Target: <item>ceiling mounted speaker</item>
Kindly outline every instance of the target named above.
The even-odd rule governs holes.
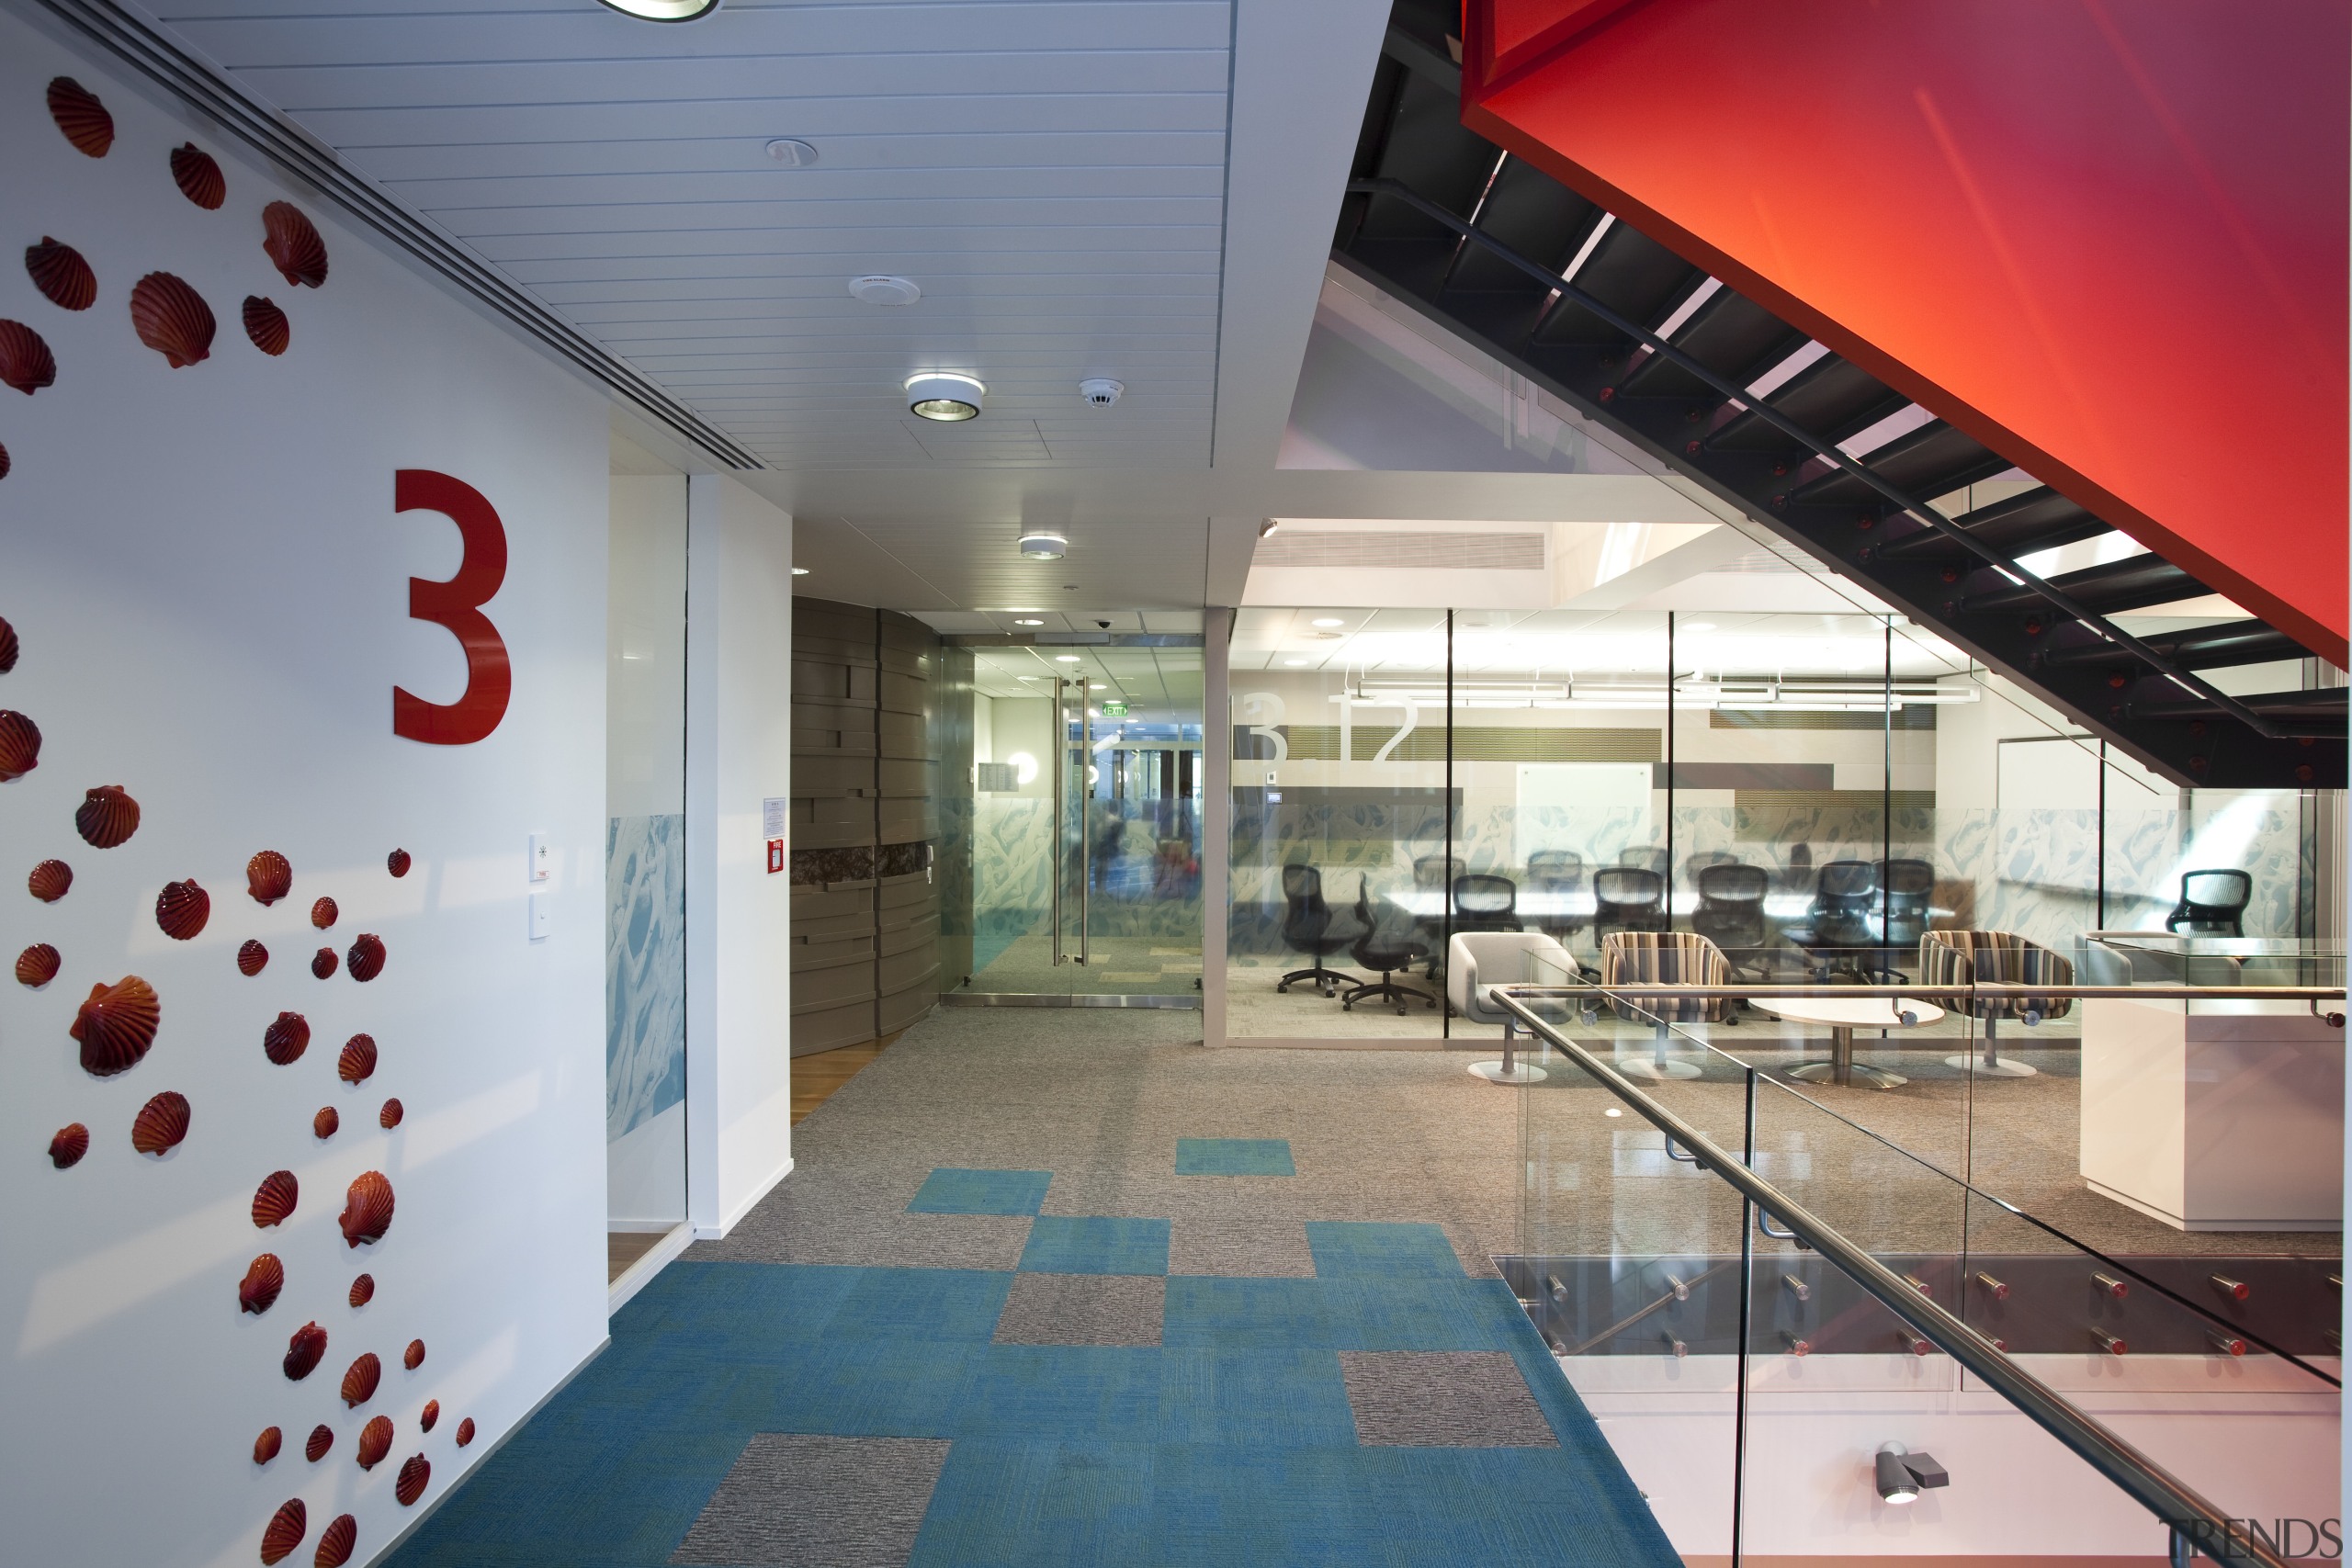
[[[921,288],[912,281],[904,277],[881,275],[869,275],[850,279],[847,289],[853,298],[864,303],[878,306],[904,306],[912,304],[921,298]]]
[[[1064,558],[1069,543],[1064,536],[1048,533],[1031,533],[1023,535],[1019,542],[1019,552],[1025,558],[1037,560],[1053,560]]]
[[[931,421],[957,422],[974,419],[982,410],[986,389],[984,383],[970,375],[952,372],[926,372],[909,377],[903,384],[910,412]]]
[[[721,0],[601,0],[608,7],[639,19],[660,22],[682,22],[696,20],[716,12]]]

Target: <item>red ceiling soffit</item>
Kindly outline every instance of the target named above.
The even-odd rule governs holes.
[[[1464,118],[1468,126],[1650,233],[2339,665],[2346,662],[2347,192],[2352,175],[2352,10],[2336,0],[1465,0]]]

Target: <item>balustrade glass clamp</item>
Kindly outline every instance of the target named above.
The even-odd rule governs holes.
[[[1916,1291],[1924,1298],[1933,1299],[1932,1287],[1914,1275],[1905,1273],[1902,1277],[1904,1282]]]
[[[2209,1276],[2210,1281],[2219,1292],[2231,1300],[2243,1302],[2250,1298],[2250,1288],[2247,1283],[2219,1273]]]
[[[1566,1305],[1569,1294],[1567,1287],[1555,1274],[1547,1276],[1546,1280],[1552,1299],[1562,1305]]]
[[[2116,1300],[2124,1299],[2128,1294],[2129,1287],[2128,1282],[2101,1272],[2094,1272],[2091,1277],[2095,1285],[2101,1293]]]
[[[1672,1356],[1679,1359],[1687,1357],[1689,1350],[1686,1341],[1675,1336],[1670,1329],[1662,1331],[1663,1341],[1669,1349]]]
[[[1811,1298],[1810,1287],[1802,1280],[1792,1274],[1782,1274],[1782,1282],[1800,1303],[1809,1302]]]
[[[2100,1349],[2106,1353],[2119,1358],[2128,1354],[2128,1343],[2121,1337],[2109,1335],[2093,1326],[2088,1331],[2090,1339]]]
[[[1812,1348],[1809,1341],[1791,1332],[1783,1331],[1781,1337],[1789,1354],[1795,1357],[1804,1357],[1809,1354]]]
[[[2233,1358],[2243,1358],[2247,1352],[2247,1343],[2243,1337],[2222,1331],[2209,1329],[2206,1334],[2210,1343],[2217,1353]]]
[[[1898,1330],[1906,1347],[1915,1357],[1924,1358],[1931,1354],[1935,1348],[1931,1342],[1906,1325],[1897,1324]]]
[[[2005,1301],[2008,1296],[2010,1288],[2007,1284],[1986,1272],[1979,1271],[1973,1278],[1996,1301]]]
[[[1664,1276],[1666,1283],[1678,1303],[1687,1303],[1690,1298],[1690,1290],[1688,1284],[1678,1276],[1668,1273]]]

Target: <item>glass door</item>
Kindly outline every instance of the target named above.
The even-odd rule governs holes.
[[[1196,1006],[1200,996],[1201,649],[1154,637],[1067,648],[1012,644],[973,647],[973,756],[970,820],[972,968],[969,979],[945,996],[950,1004]]]

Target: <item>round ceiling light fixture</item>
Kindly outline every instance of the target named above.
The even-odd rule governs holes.
[[[786,167],[804,167],[815,164],[819,160],[819,151],[812,143],[799,139],[781,138],[768,141],[764,145],[765,153],[773,162]]]
[[[1024,558],[1036,560],[1052,560],[1063,558],[1067,551],[1068,541],[1064,536],[1055,534],[1039,532],[1024,534],[1019,540],[1019,551]]]
[[[695,21],[719,9],[720,0],[601,0],[607,7],[639,19],[667,23]]]
[[[923,372],[909,377],[903,384],[910,412],[919,417],[940,422],[959,422],[973,419],[981,412],[986,391],[985,384],[971,375],[954,372]]]
[[[903,307],[916,302],[921,297],[921,288],[910,278],[887,275],[867,275],[849,279],[847,288],[852,298],[865,304],[887,307]]]

